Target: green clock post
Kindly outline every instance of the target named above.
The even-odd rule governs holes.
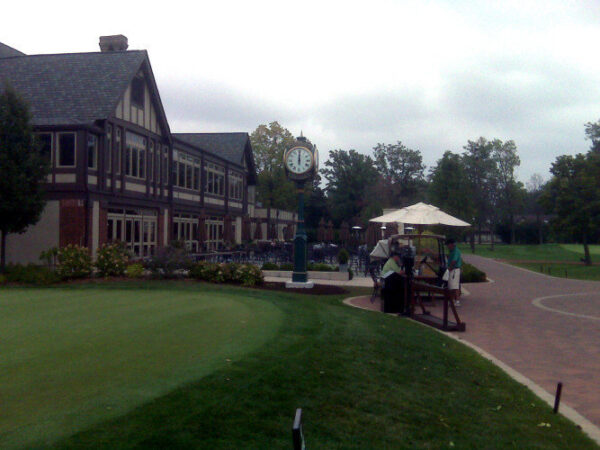
[[[287,176],[296,183],[298,196],[298,216],[297,227],[294,242],[294,267],[291,282],[286,283],[286,287],[291,288],[311,288],[315,284],[308,280],[307,265],[307,237],[304,219],[304,189],[305,183],[314,177],[318,169],[318,151],[302,134],[295,142],[293,146],[284,153],[284,164]]]

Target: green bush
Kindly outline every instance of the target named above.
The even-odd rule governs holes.
[[[178,276],[178,271],[183,271],[188,270],[192,267],[193,263],[186,249],[181,247],[180,242],[176,241],[167,247],[162,248],[158,250],[156,255],[152,257],[145,262],[145,267],[151,271],[153,276],[159,278],[174,278]]]
[[[6,282],[39,285],[47,285],[59,282],[61,279],[59,275],[47,267],[31,264],[27,265],[15,264],[6,265],[6,272],[3,276]]]
[[[98,251],[95,266],[97,268],[99,275],[104,277],[113,276],[120,276],[124,274],[129,260],[129,254],[124,243],[119,242],[118,242],[104,244]]]
[[[45,251],[42,251],[39,257],[39,259],[43,261],[46,265],[47,266],[52,268],[56,266],[58,257],[59,249],[58,247],[53,247]]]
[[[339,264],[347,264],[349,260],[350,256],[347,250],[343,248],[338,252],[337,259]]]
[[[125,273],[128,278],[141,278],[143,275],[144,270],[144,266],[142,264],[138,263],[134,263],[127,266],[125,270]]]
[[[252,286],[262,284],[264,280],[262,272],[258,267],[249,264],[241,265],[236,263],[224,264],[219,264],[203,262],[199,262],[192,266],[190,270],[190,276],[196,280],[217,283],[226,283],[241,284],[244,286]]]
[[[307,265],[307,270],[313,271],[330,272],[334,271],[333,267],[327,264],[323,263],[311,263]]]
[[[7,277],[5,275],[1,274],[0,275],[0,285],[2,285],[6,283],[7,281]]]
[[[89,252],[87,248],[70,244],[65,247],[60,248],[57,255],[58,265],[56,271],[62,279],[67,279],[84,278],[89,277],[92,271],[92,260]]]
[[[262,265],[261,270],[279,270],[279,268],[277,264],[270,262],[266,262]]]
[[[486,274],[472,265],[467,263],[463,263],[461,269],[461,283],[468,283],[483,282],[487,281]]]
[[[292,263],[283,263],[279,265],[279,270],[288,271],[293,271],[294,269],[294,267]]]
[[[352,280],[354,276],[354,274],[352,270],[350,269],[348,269],[349,276],[349,280]]]

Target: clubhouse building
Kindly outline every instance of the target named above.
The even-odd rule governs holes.
[[[127,37],[119,35],[100,37],[100,52],[38,55],[26,55],[0,42],[0,91],[6,81],[29,103],[35,131],[53,168],[47,180],[47,204],[40,221],[21,235],[7,235],[7,262],[38,262],[40,252],[54,246],[76,244],[88,247],[94,253],[104,243],[116,240],[125,242],[134,256],[150,256],[173,240],[183,241],[189,250],[198,253],[217,250],[255,239],[284,239],[293,237],[296,215],[282,211],[259,210],[255,206],[256,173],[249,133],[171,133],[147,53],[143,50],[128,50]]]

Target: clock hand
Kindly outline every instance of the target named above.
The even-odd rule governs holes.
[[[301,162],[301,154],[302,153],[298,152],[298,163],[300,166]]]

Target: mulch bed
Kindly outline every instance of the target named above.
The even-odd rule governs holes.
[[[288,292],[295,292],[303,294],[316,295],[338,295],[348,293],[348,289],[338,286],[315,284],[313,288],[307,289],[287,289],[284,282],[266,282],[262,285],[251,288],[263,290]],[[96,284],[99,285],[118,282],[138,283],[142,281],[152,282],[156,280],[144,278],[112,277],[104,278],[88,278],[63,281],[52,285],[52,286],[69,285],[92,285]],[[185,278],[174,279],[168,281],[175,281],[189,283],[205,283],[193,279]],[[20,283],[7,283],[3,286],[19,287],[17,286],[28,286]],[[227,284],[223,283],[222,285],[239,286],[234,284]]]

